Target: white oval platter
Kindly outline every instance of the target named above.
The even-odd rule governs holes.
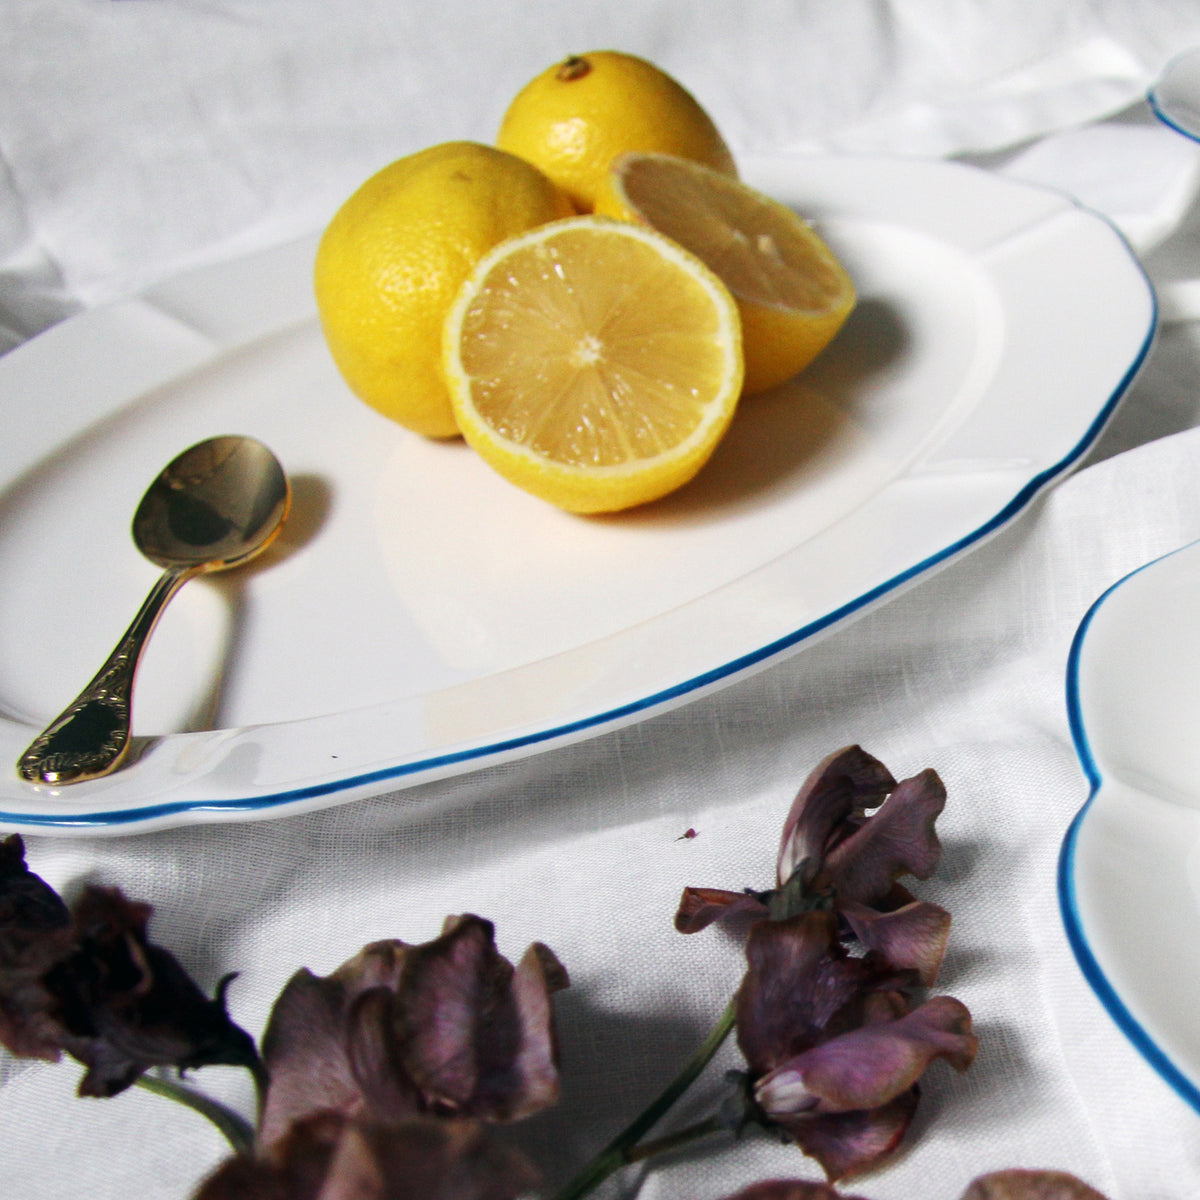
[[[956,164],[875,157],[779,157],[744,162],[743,176],[811,219],[847,265],[861,293],[857,310],[834,344],[797,381],[744,403],[725,442],[695,482],[663,501],[625,515],[586,519],[555,511],[503,482],[461,443],[429,442],[391,424],[351,397],[330,362],[316,320],[309,279],[315,238],[189,274],[60,324],[0,360],[0,763],[10,763],[89,678],[131,618],[156,574],[130,544],[129,518],[148,480],[183,447],[215,433],[250,433],[273,447],[295,482],[295,509],[277,546],[255,567],[189,584],[163,617],[139,673],[133,762],[109,778],[57,789],[27,784],[0,767],[0,827],[48,833],[123,833],[191,821],[262,818],[379,794],[589,737],[704,695],[799,649],[972,547],[1019,514],[1091,445],[1142,361],[1156,325],[1153,292],[1127,245],[1109,223],[1060,195]]]

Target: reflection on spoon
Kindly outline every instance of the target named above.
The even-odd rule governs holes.
[[[223,436],[202,441],[174,459],[151,485],[134,513],[132,539],[144,556],[165,570],[111,656],[80,695],[28,748],[17,763],[18,774],[27,781],[60,785],[103,776],[117,768],[128,753],[133,680],[140,654],[165,604],[191,577],[241,565],[263,551],[276,537],[289,509],[290,487],[282,467],[268,448],[249,437]]]
[[[1148,101],[1156,116],[1166,124],[1187,137],[1200,141],[1200,47],[1194,47],[1171,59],[1148,94]]]

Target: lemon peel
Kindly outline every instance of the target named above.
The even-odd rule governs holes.
[[[333,360],[351,390],[366,403],[406,427],[434,438],[458,434],[441,367],[441,331],[446,313],[463,280],[480,256],[502,239],[573,211],[565,195],[530,163],[497,148],[467,141],[442,143],[397,160],[365,181],[336,212],[320,240],[314,268],[314,289],[323,333]]]
[[[738,173],[733,157],[711,116],[685,87],[658,66],[637,56],[615,50],[601,50],[570,56],[534,77],[513,98],[500,123],[497,145],[532,162],[569,195],[579,212],[589,212],[610,164],[619,154],[634,151],[662,151],[695,160],[733,176]]]

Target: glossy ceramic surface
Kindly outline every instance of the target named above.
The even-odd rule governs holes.
[[[1069,829],[1060,857],[1059,894],[1067,932],[1081,969],[1114,1020],[1149,1061],[1189,1104],[1200,1111],[1200,1024],[1196,1021],[1194,1000],[1200,986],[1200,742],[1196,732],[1200,719],[1200,615],[1195,604],[1200,582],[1199,543],[1158,560],[1113,586],[1092,608],[1075,638],[1068,675],[1068,699],[1076,749],[1092,789],[1090,798]]]
[[[232,429],[271,444],[294,482],[293,514],[263,567],[192,584],[164,616],[140,676],[136,758],[119,775],[61,791],[0,779],[0,826],[47,832],[122,832],[184,821],[265,817],[380,793],[601,733],[700,696],[794,652],[975,545],[1016,516],[1091,445],[1142,360],[1155,326],[1154,294],[1126,244],[1107,222],[1060,195],[959,165],[901,159],[794,157],[745,161],[744,177],[812,219],[855,277],[861,303],[836,341],[798,381],[746,402],[718,453],[694,483],[659,504],[595,520],[563,514],[510,487],[461,444],[428,442],[392,425],[350,396],[331,364],[316,322],[309,278],[315,239],[195,273],[66,322],[0,360],[0,403],[7,435],[0,447],[0,758],[12,761],[110,643],[150,579],[125,527],[145,477],[182,444]],[[66,560],[93,583],[85,611],[63,606],[56,565]]]

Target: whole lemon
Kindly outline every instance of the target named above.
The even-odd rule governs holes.
[[[397,160],[367,180],[338,210],[320,239],[314,270],[315,298],[323,332],[334,362],[351,390],[369,405],[400,424],[430,437],[447,437],[459,433],[440,364],[443,320],[463,281],[483,254],[500,241],[572,212],[568,198],[533,165],[502,150],[472,142],[448,142]]]
[[[578,211],[590,212],[611,162],[620,154],[633,151],[662,152],[697,161],[735,177],[738,173],[731,153],[710,116],[679,82],[647,60],[620,51],[602,50],[569,57],[530,80],[513,99],[502,120],[496,144],[534,164],[570,196]]]

